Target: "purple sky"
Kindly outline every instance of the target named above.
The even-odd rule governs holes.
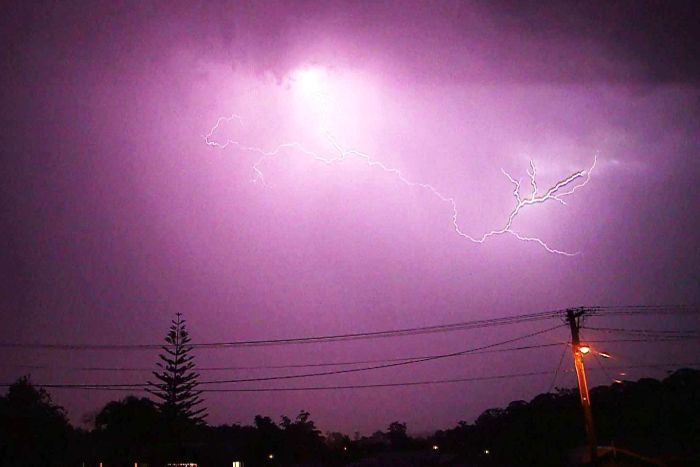
[[[160,342],[175,311],[184,312],[194,341],[205,342],[361,332],[515,315],[588,304],[671,304],[700,302],[700,246],[697,180],[700,174],[697,10],[682,3],[600,2],[582,5],[541,2],[471,2],[332,3],[282,2],[65,2],[9,6],[0,20],[3,169],[0,173],[0,341],[119,344]],[[528,399],[550,387],[551,376],[463,384],[304,393],[209,394],[210,423],[250,422],[256,413],[277,417],[308,409],[321,428],[366,433],[403,419],[413,432],[444,428],[515,399]],[[231,138],[268,150],[292,140],[318,151],[332,151],[320,136],[324,104],[329,128],[343,146],[363,150],[411,180],[430,184],[458,203],[460,228],[475,237],[502,225],[513,205],[512,187],[500,169],[525,179],[529,160],[535,160],[542,188],[599,160],[588,184],[561,203],[552,202],[523,211],[513,227],[578,256],[564,257],[506,235],[476,245],[452,231],[450,206],[422,188],[406,186],[393,175],[352,158],[329,166],[293,150],[261,164],[267,184],[252,183],[257,156],[247,151],[209,147],[203,138],[221,116],[241,115],[244,125],[223,125],[213,138]],[[451,352],[506,339],[556,324],[540,322],[494,329],[373,341],[197,352],[199,366],[260,365],[385,358]],[[560,347],[514,353],[498,353],[348,375],[266,383],[276,387],[378,383],[554,370],[562,353]],[[15,365],[43,365],[55,368],[31,371],[35,382],[142,382],[143,373],[61,371],[62,366],[143,367],[156,362],[154,352],[58,352],[0,349],[0,378],[7,383],[26,371]],[[648,346],[611,345],[622,363],[687,361],[698,348],[686,343]],[[118,394],[56,390],[51,392],[76,423]],[[631,327],[675,329],[699,324],[668,316],[658,322],[646,318],[614,323]],[[300,89],[299,71],[318,73],[323,98]],[[296,370],[203,373],[203,379],[292,373]],[[531,343],[561,342],[568,337],[565,329],[531,339]],[[634,370],[629,377],[662,376],[664,371]],[[556,385],[574,386],[572,374],[563,373]],[[609,381],[600,372],[592,372],[593,385]]]

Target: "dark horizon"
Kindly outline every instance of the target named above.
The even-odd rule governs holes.
[[[49,394],[23,378],[11,385],[6,396],[0,396],[0,445],[3,462],[8,465],[171,465],[175,462],[201,466],[244,465],[252,467],[266,465],[393,466],[482,465],[590,465],[580,448],[585,437],[578,389],[561,389],[537,395],[532,401],[512,401],[506,406],[485,410],[473,423],[461,422],[455,426],[417,437],[408,433],[406,424],[397,420],[367,436],[320,431],[310,413],[302,410],[295,416],[282,416],[279,423],[268,417],[258,415],[251,426],[229,425],[213,426],[201,423],[202,410],[194,410],[196,394],[174,390],[190,402],[176,409],[161,386],[153,394],[159,402],[132,396],[108,402],[94,417],[94,426],[89,430],[76,430],[70,426],[60,408],[53,404]],[[621,382],[595,388],[590,392],[597,441],[592,439],[598,459],[614,462],[629,460],[670,466],[693,465],[698,461],[699,411],[700,370],[686,369],[676,370],[661,380],[647,378],[634,382]],[[167,372],[174,370],[172,361],[160,380],[168,384]],[[187,349],[181,356],[186,360]]]
[[[699,11],[694,2],[342,2],[72,2],[14,2],[0,20],[3,169],[0,173],[0,344],[132,345],[161,342],[174,313],[184,313],[194,344],[372,332],[519,316],[580,306],[669,306],[670,313],[590,317],[582,336],[613,356],[606,373],[593,359],[589,364],[591,386],[608,385],[613,378],[663,377],[666,370],[695,363],[698,339],[660,339],[662,335],[700,330],[698,313],[678,313],[676,306],[700,304],[699,129]],[[484,410],[546,392],[561,361],[556,386],[575,387],[569,354],[563,354],[569,331],[563,327],[509,344],[533,348],[456,357],[367,371],[223,385],[229,387],[356,386],[403,382],[477,378],[463,383],[302,392],[206,394],[210,423],[250,423],[257,413],[275,418],[308,409],[320,428],[368,434],[401,419],[414,434],[476,419]],[[244,367],[236,370],[203,370],[202,379],[247,379],[370,365],[320,366],[327,363],[386,360],[452,353],[506,341],[562,323],[557,317],[503,326],[368,340],[195,350],[199,368]],[[0,346],[0,384],[31,372],[34,383],[143,383],[159,351],[69,350]],[[77,426],[118,393],[57,389],[50,392]],[[556,196],[523,208],[500,234],[517,202],[529,196],[534,178],[539,193],[578,173]],[[530,372],[544,373],[516,379],[478,379]],[[262,154],[291,142],[276,156]],[[512,193],[521,179],[520,199]]]
[[[510,402],[525,401],[562,390],[576,390],[576,377],[573,369],[570,336],[558,341],[551,341],[552,331],[568,334],[568,325],[562,323],[566,315],[563,309],[549,312],[408,329],[386,330],[326,336],[312,336],[206,343],[192,341],[195,368],[206,409],[208,396],[229,391],[231,395],[258,393],[270,396],[287,392],[295,393],[356,392],[360,395],[374,390],[389,391],[406,386],[439,391],[441,387],[456,385],[482,385],[502,381],[519,382],[530,378],[549,381],[547,389],[535,394],[518,393]],[[592,354],[586,358],[588,378],[593,392],[615,382],[632,382],[652,377],[661,378],[683,368],[700,368],[700,362],[688,356],[688,349],[698,347],[698,329],[690,327],[675,331],[666,329],[636,328],[610,322],[641,321],[654,317],[673,316],[677,321],[697,322],[700,309],[692,306],[621,306],[617,307],[586,307],[581,329],[582,342],[592,348]],[[407,336],[438,335],[445,333],[462,333],[492,327],[503,328],[534,321],[538,322],[538,330],[452,352],[440,354],[419,354],[384,360],[327,361],[253,367],[210,367],[199,365],[197,355],[203,352],[226,349],[289,346],[317,346],[319,341],[330,344],[342,344],[348,341],[386,339],[390,341],[403,339]],[[59,405],[65,394],[102,393],[105,401],[120,400],[129,396],[153,398],[146,390],[158,366],[145,364],[137,367],[81,367],[68,364],[61,366],[6,365],[7,370],[14,369],[18,376],[27,376],[31,384],[47,390]],[[553,368],[528,368],[510,373],[435,379],[406,378],[399,380],[344,385],[314,384],[318,376],[350,373],[360,374],[397,366],[421,366],[424,361],[451,360],[483,356],[504,356],[552,349],[559,353],[558,364]],[[83,352],[137,352],[162,353],[163,342],[124,344],[70,344],[53,342],[37,343],[1,342],[0,348],[29,351],[48,351],[67,355]],[[653,344],[652,354],[659,346],[682,349],[682,355],[675,360],[668,354],[645,363],[622,361],[618,352],[609,350],[631,345],[635,348],[640,345]],[[31,378],[32,372],[46,370],[62,374],[117,374],[115,383],[107,383],[93,376],[65,384]],[[92,429],[96,410],[78,417],[68,412],[68,416],[76,426]],[[265,370],[263,377],[256,373],[242,378],[243,387],[220,375],[236,374],[236,370]],[[264,412],[254,415],[269,416],[273,421],[307,409],[290,407],[290,412],[275,414]],[[445,426],[416,430],[409,426],[408,433],[413,436],[431,435]],[[254,420],[219,420],[211,425],[251,425]],[[367,437],[382,426],[363,431],[351,431]],[[324,432],[346,432],[331,425],[322,427]],[[282,381],[270,390],[266,390],[268,380]],[[586,324],[602,319],[606,326],[598,327]],[[550,341],[543,343],[532,339],[549,335]],[[460,418],[459,422],[474,423],[475,418]],[[269,374],[269,370],[287,369],[281,374]],[[499,406],[481,408],[478,416],[487,409]],[[0,387],[8,388],[9,381]],[[411,419],[405,415],[399,419]]]

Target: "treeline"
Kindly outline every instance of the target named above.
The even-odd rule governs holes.
[[[196,422],[174,421],[148,398],[131,396],[107,403],[91,420],[92,429],[88,430],[73,427],[69,424],[64,409],[53,402],[48,392],[31,384],[29,378],[23,377],[9,387],[5,395],[0,397],[0,465],[10,467],[89,465],[118,466],[132,466],[136,463],[157,466],[173,462],[195,462],[202,466],[231,465],[232,461],[243,461],[246,466],[267,465],[291,465],[310,461],[339,464],[330,453],[334,450],[345,452],[345,438],[336,446],[332,445],[338,438],[322,436],[307,412],[302,411],[293,419],[284,416],[278,425],[270,417],[256,416],[253,426],[228,425],[212,426]]]
[[[195,462],[202,466],[230,466],[233,461],[241,461],[248,467],[267,465],[344,465],[387,452],[435,451],[431,462],[452,458],[456,462],[477,464],[538,465],[564,465],[569,451],[585,442],[578,391],[568,389],[539,395],[529,402],[516,401],[503,408],[486,410],[472,423],[461,422],[455,427],[422,439],[409,437],[405,423],[394,422],[385,430],[363,437],[319,432],[308,412],[302,411],[295,418],[283,417],[278,423],[268,417],[257,416],[251,426],[232,425],[212,426],[202,423],[173,423],[150,399],[131,396],[108,404],[94,416],[90,430],[77,429],[70,425],[62,408],[53,403],[49,394],[23,376],[0,399],[0,458],[2,466],[63,466],[74,465],[133,466],[135,462],[156,466],[175,461]],[[599,444],[618,446],[668,461],[675,457],[680,465],[700,460],[700,370],[682,369],[661,380],[645,379],[595,388],[591,393]]]
[[[679,465],[700,461],[700,371],[682,368],[661,381],[649,378],[593,388],[590,392],[594,420],[599,446],[614,446]],[[540,394],[529,402],[513,401],[505,408],[489,409],[482,413],[473,424],[462,422],[455,428],[435,433],[434,440],[447,450],[459,452],[467,459],[484,458],[484,452],[488,449],[490,462],[514,465],[565,465],[572,450],[586,442],[578,389],[558,389],[555,393]]]

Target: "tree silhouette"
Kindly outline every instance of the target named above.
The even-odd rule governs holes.
[[[389,425],[387,433],[389,440],[393,449],[404,449],[408,446],[409,442],[409,438],[407,434],[407,424],[398,421],[394,421]]]
[[[0,397],[0,466],[55,466],[71,464],[67,447],[71,444],[73,432],[68,422],[63,408],[53,403],[49,394],[43,389],[34,387],[26,376],[20,378],[9,387],[7,395]]]
[[[158,432],[153,428],[158,426],[159,420],[159,414],[155,405],[150,399],[128,396],[122,400],[108,402],[96,416],[94,422],[95,429],[93,433],[101,459],[105,459],[111,462],[126,465],[135,459],[146,460],[152,457],[152,450],[158,439]]]
[[[94,429],[90,432],[71,428],[62,409],[52,401],[48,393],[24,377],[8,387],[7,394],[0,394],[0,467],[59,467],[71,465],[96,465],[100,462],[115,466],[133,465],[136,461],[154,465],[186,461],[204,465],[230,465],[231,460],[240,460],[248,466],[339,466],[365,459],[361,465],[435,465],[442,455],[453,458],[454,465],[535,465],[539,467],[571,465],[571,455],[586,441],[578,390],[564,389],[538,395],[529,401],[513,401],[505,407],[485,410],[473,423],[461,422],[454,428],[438,431],[427,439],[408,436],[405,423],[397,421],[390,424],[387,430],[353,440],[339,433],[331,433],[324,440],[308,412],[302,410],[295,418],[283,416],[279,425],[267,416],[256,416],[253,426],[230,425],[208,426],[183,416],[184,423],[167,422],[152,400],[131,396],[107,403],[94,417]],[[617,457],[632,462],[618,465],[639,465],[639,455],[657,459],[669,466],[700,465],[700,370],[681,369],[660,380],[646,378],[593,388],[590,392],[600,446],[616,446],[601,455],[602,463]],[[184,327],[182,319],[174,320],[175,336],[172,341],[189,348],[178,329]],[[166,358],[186,369],[190,361],[166,352]],[[431,449],[432,444],[440,447],[438,453]],[[193,372],[191,365],[184,374]]]
[[[316,428],[315,423],[311,420],[309,412],[301,410],[294,421],[286,416],[281,416],[282,420],[280,424],[284,431],[285,449],[286,454],[296,463],[308,461],[323,452],[325,447],[323,438],[320,431]]]
[[[168,333],[165,338],[167,345],[161,346],[164,352],[159,355],[160,361],[156,365],[162,370],[152,372],[159,382],[148,381],[147,391],[160,400],[156,404],[166,424],[173,426],[196,425],[202,425],[207,415],[205,408],[197,408],[204,401],[199,397],[202,392],[197,390],[199,374],[194,371],[195,366],[189,334],[186,329],[185,321],[180,313],[176,313],[176,317],[172,322]]]

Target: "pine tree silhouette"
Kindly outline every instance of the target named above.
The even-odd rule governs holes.
[[[175,425],[186,424],[203,424],[207,414],[205,408],[197,408],[204,401],[199,397],[202,392],[197,390],[199,374],[195,372],[194,356],[190,354],[193,347],[189,344],[191,340],[185,326],[186,321],[181,317],[181,313],[176,313],[176,319],[172,320],[171,328],[165,338],[167,345],[161,346],[164,352],[159,355],[160,361],[155,364],[162,370],[152,372],[159,382],[148,381],[149,386],[146,390],[160,400],[156,403],[163,418],[166,423]]]

